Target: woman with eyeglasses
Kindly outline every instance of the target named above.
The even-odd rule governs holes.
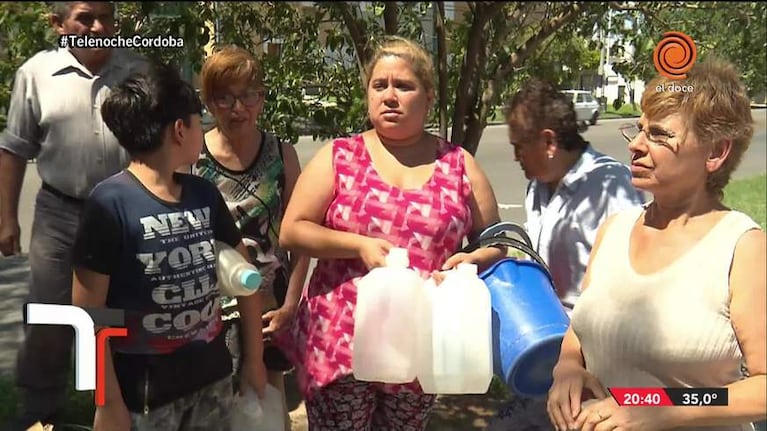
[[[298,157],[292,145],[282,142],[272,134],[259,129],[258,120],[263,110],[265,92],[262,67],[258,60],[246,50],[235,46],[227,46],[208,57],[201,71],[201,91],[203,100],[215,119],[215,127],[206,133],[203,151],[193,171],[216,184],[224,197],[248,248],[252,260],[264,278],[261,289],[265,304],[264,325],[265,342],[263,356],[267,371],[267,381],[282,392],[286,430],[291,427],[285,402],[284,374],[292,369],[292,365],[277,347],[269,342],[272,335],[285,328],[294,317],[308,269],[309,259],[297,253],[290,253],[279,246],[279,231],[282,217],[300,172]],[[246,329],[238,324],[235,298],[223,298],[224,313],[232,321],[230,347],[237,368],[238,357],[252,353],[240,351],[238,332]]]
[[[574,309],[570,328],[563,342],[548,400],[548,413],[559,430],[633,431],[688,430],[742,431],[755,429],[751,423],[767,417],[766,351],[766,317],[765,232],[749,217],[722,204],[723,190],[749,145],[753,132],[750,102],[734,66],[715,60],[696,64],[681,81],[658,77],[647,85],[641,104],[643,114],[637,125],[621,129],[631,152],[632,183],[653,195],[653,200],[644,208],[624,212],[608,219],[600,229],[587,271],[582,294]],[[725,406],[649,407],[660,398],[640,396],[640,389],[614,399],[604,391],[609,388],[719,388],[727,392]],[[655,91],[670,84],[691,87],[693,92]],[[682,401],[695,402],[690,392]],[[715,397],[722,402],[726,396],[720,391]],[[594,394],[606,394],[590,400]]]

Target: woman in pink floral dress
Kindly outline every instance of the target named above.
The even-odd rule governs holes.
[[[373,129],[352,137],[336,139],[320,150],[299,178],[282,223],[280,242],[287,249],[318,258],[318,264],[300,304],[294,325],[281,337],[297,367],[299,383],[305,397],[310,429],[314,431],[365,430],[424,430],[435,396],[423,394],[418,382],[398,385],[356,381],[352,375],[352,339],[354,328],[353,314],[356,301],[355,281],[383,263],[389,248],[400,247],[409,250],[411,266],[427,276],[436,271],[450,268],[461,262],[473,262],[484,268],[505,255],[498,249],[481,249],[470,254],[457,253],[466,237],[473,239],[487,226],[499,221],[497,202],[487,179],[470,154],[462,149],[426,132],[424,125],[434,98],[433,69],[429,55],[419,45],[404,39],[393,37],[386,39],[375,52],[366,72],[368,113]]]

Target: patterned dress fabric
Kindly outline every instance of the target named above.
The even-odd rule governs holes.
[[[324,225],[333,229],[387,240],[397,247],[406,248],[409,252],[411,266],[425,277],[442,266],[449,257],[459,250],[472,225],[469,201],[471,186],[465,170],[462,148],[440,140],[434,172],[428,181],[418,189],[402,189],[390,185],[381,178],[373,165],[361,134],[348,138],[336,139],[333,143],[333,163],[335,174],[334,197],[326,213]],[[299,385],[307,400],[320,388],[352,374],[352,356],[354,324],[353,315],[356,302],[356,282],[369,272],[361,259],[320,259],[303,296],[293,326],[282,334],[280,341],[297,367]],[[382,391],[389,394],[422,394],[418,381],[402,385],[380,384]]]
[[[263,277],[261,288],[264,300],[264,311],[275,309],[284,305],[290,277],[288,253],[279,246],[279,230],[283,215],[286,177],[280,140],[273,134],[261,131],[261,145],[252,163],[245,170],[233,170],[227,168],[214,158],[206,144],[192,169],[193,173],[212,182],[219,189],[238,228],[242,232],[243,240],[252,261]],[[239,370],[242,354],[241,335],[236,298],[221,295],[222,318],[226,323],[226,340],[230,350],[235,370]],[[293,368],[284,356],[267,338],[264,350],[264,358],[267,369],[273,371],[287,371]]]
[[[424,431],[428,425],[428,421],[436,396],[403,392],[393,395],[379,393],[379,384],[355,380],[352,376],[346,376],[316,392],[313,398],[305,403],[309,426],[312,431]]]
[[[283,214],[283,195],[285,183],[284,165],[280,151],[280,142],[273,134],[262,132],[262,144],[257,155],[251,165],[247,169],[240,171],[231,170],[220,164],[211,154],[206,144],[194,168],[193,173],[213,182],[222,194],[237,226],[243,234],[243,240],[255,264],[264,278],[261,288],[264,292],[275,295],[277,303],[281,304],[286,293],[289,271],[288,256],[286,251],[279,247],[279,229]]]

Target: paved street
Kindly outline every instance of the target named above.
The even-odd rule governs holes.
[[[485,130],[477,152],[476,158],[488,176],[498,200],[502,219],[519,223],[524,221],[524,211],[522,207],[527,180],[514,160],[512,149],[508,142],[507,129],[504,125],[488,126]],[[596,149],[609,155],[624,163],[630,163],[630,155],[625,141],[618,130],[619,126],[635,119],[612,119],[600,121],[585,132],[584,136]],[[739,168],[734,178],[750,177],[767,171],[767,136],[765,132],[765,124],[767,120],[767,110],[752,110],[756,125],[754,136],[752,143]],[[323,142],[313,142],[310,138],[301,138],[297,146],[302,167],[308,162]]]
[[[527,181],[518,165],[514,162],[512,148],[508,143],[507,130],[504,125],[490,125],[485,130],[476,157],[488,176],[493,187],[501,209],[501,216],[505,221],[524,222],[524,212],[522,208]],[[621,124],[635,120],[629,119],[609,119],[600,121],[585,132],[584,136],[598,150],[612,156],[625,163],[630,161],[626,144],[618,129]],[[735,175],[736,178],[747,177],[767,171],[767,136],[765,132],[765,123],[767,119],[767,109],[753,110],[756,123],[756,129],[751,145]],[[22,234],[22,251],[28,250],[35,193],[39,189],[40,181],[34,164],[29,164],[22,189],[22,194],[19,206]],[[323,141],[314,141],[309,137],[301,137],[296,146],[301,164],[305,166],[318,149],[323,145]]]

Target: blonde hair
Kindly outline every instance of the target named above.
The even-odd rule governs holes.
[[[264,86],[263,70],[261,64],[249,51],[234,45],[227,45],[216,51],[206,59],[201,71],[201,95],[206,104],[210,101],[216,91],[231,83],[244,82],[262,90]]]
[[[673,80],[660,76],[648,83],[641,102],[642,113],[649,118],[659,119],[671,114],[680,113],[696,136],[700,144],[711,147],[725,139],[732,140],[732,146],[729,154],[720,168],[708,176],[706,183],[707,189],[721,197],[733,171],[737,168],[750,143],[754,130],[749,98],[736,69],[731,63],[717,58],[710,58],[703,62],[697,63],[687,72],[687,77],[682,80]],[[682,88],[686,91],[676,91]]]
[[[374,47],[373,53],[365,68],[366,79],[365,84],[366,90],[370,83],[370,77],[374,68],[380,59],[386,56],[396,56],[403,59],[409,63],[415,75],[428,93],[434,92],[435,87],[434,70],[433,63],[430,54],[419,44],[411,40],[397,36],[386,36],[377,41]]]

